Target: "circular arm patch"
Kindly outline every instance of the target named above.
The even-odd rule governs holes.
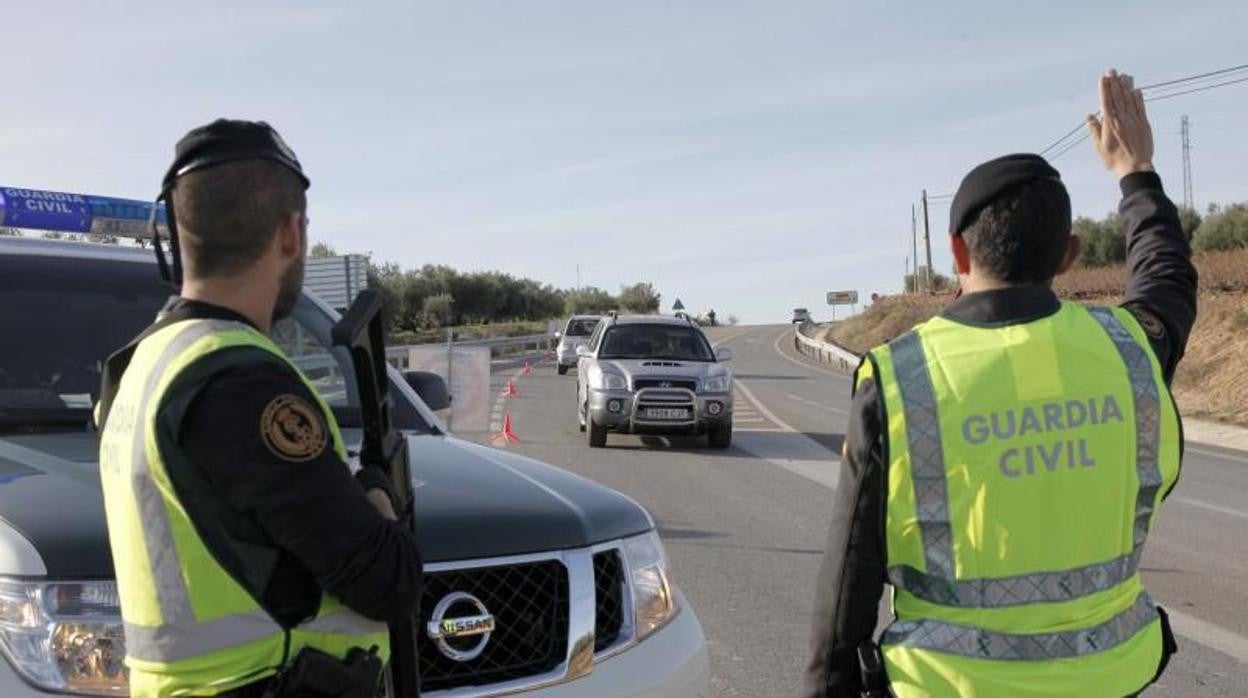
[[[326,429],[318,409],[303,398],[292,394],[281,394],[268,403],[261,417],[260,430],[263,441],[268,449],[282,459],[297,462],[310,460],[323,453],[328,441]]]

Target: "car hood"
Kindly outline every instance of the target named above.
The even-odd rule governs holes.
[[[640,505],[621,494],[573,474],[524,457],[440,435],[414,435],[409,438],[417,513],[417,534],[425,562],[439,562],[577,548],[650,530],[654,523]],[[34,545],[51,577],[111,577],[113,573],[97,462],[98,442],[94,434],[86,433],[56,433],[0,438],[0,523],[6,523]],[[358,431],[343,430],[348,443],[359,438]],[[0,574],[16,572],[0,568]]]
[[[607,370],[612,370],[623,375],[630,380],[652,378],[691,378],[700,380],[711,376],[727,374],[730,370],[722,364],[711,362],[678,361],[666,360],[633,360],[601,360],[600,364]]]

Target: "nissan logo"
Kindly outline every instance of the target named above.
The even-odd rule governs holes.
[[[426,628],[427,634],[435,643],[444,656],[454,661],[467,662],[477,658],[485,649],[495,628],[495,619],[482,602],[473,595],[463,592],[452,592],[443,598],[436,606]],[[459,614],[449,617],[452,610],[470,610],[476,612],[467,615]],[[475,641],[467,641],[475,637]]]

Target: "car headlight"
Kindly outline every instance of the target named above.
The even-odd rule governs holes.
[[[675,597],[670,586],[666,555],[657,532],[652,532],[624,540],[624,551],[631,582],[636,638],[640,640],[663,626],[672,618],[676,611]]]
[[[627,390],[627,380],[622,376],[614,373],[602,372],[600,378],[599,385],[600,389],[607,390]]]
[[[0,650],[19,673],[41,690],[90,695],[128,695],[128,671],[124,664],[125,646],[118,591],[114,581],[33,582],[0,578]]]
[[[729,391],[731,383],[731,377],[727,375],[708,377],[703,383],[703,390],[706,392],[713,392],[717,393]]]

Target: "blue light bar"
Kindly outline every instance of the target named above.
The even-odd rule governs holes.
[[[148,226],[154,206],[160,231],[165,234],[166,213],[163,204],[157,207],[152,202],[81,194],[34,190],[11,187],[0,187],[0,225],[8,227],[82,234],[95,234],[140,239],[150,238]]]

